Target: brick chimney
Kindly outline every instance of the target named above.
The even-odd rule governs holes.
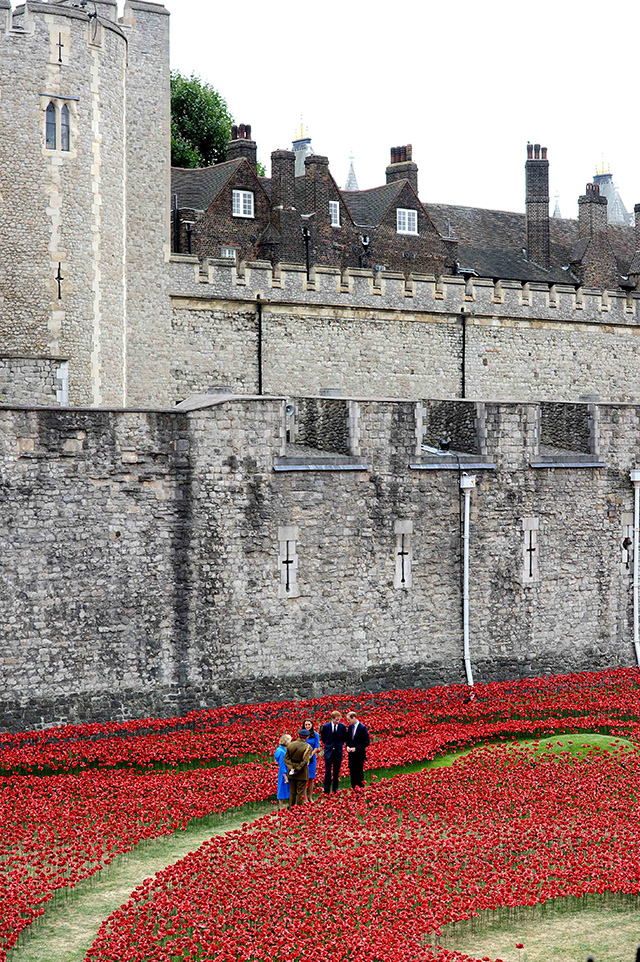
[[[634,236],[634,253],[629,270],[629,276],[637,289],[640,284],[640,204],[634,204],[635,221]]]
[[[409,180],[417,194],[418,190],[418,167],[412,160],[412,144],[391,148],[390,164],[386,167],[386,182],[387,184],[400,180]]]
[[[232,139],[228,144],[226,150],[226,161],[246,158],[254,171],[257,172],[257,143],[251,139],[251,125],[240,124],[232,126]]]
[[[600,190],[598,184],[590,183],[586,185],[586,194],[579,197],[579,239],[592,237],[596,234],[607,232],[607,198],[600,195]]]
[[[271,201],[272,207],[282,207],[286,209],[295,208],[295,152],[286,150],[277,150],[271,153]]]
[[[311,154],[305,158],[305,213],[316,213],[316,225],[329,224],[329,201],[331,181],[329,171],[329,162],[327,157],[319,155]]]
[[[571,259],[572,270],[579,275],[583,286],[603,290],[618,289],[620,281],[617,262],[607,230],[607,199],[601,195],[598,184],[586,184],[586,193],[579,198],[579,239]]]
[[[525,167],[526,183],[526,207],[527,253],[528,260],[546,269],[550,264],[549,225],[549,164],[547,158],[547,148],[541,148],[539,144],[533,145],[529,143],[527,147],[527,159]]]

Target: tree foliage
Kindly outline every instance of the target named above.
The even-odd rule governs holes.
[[[186,78],[178,71],[171,71],[171,98],[172,166],[190,168],[208,166],[225,161],[225,148],[230,139],[233,119],[228,110],[226,102],[214,88],[195,75]]]

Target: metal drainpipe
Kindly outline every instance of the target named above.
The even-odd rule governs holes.
[[[466,399],[466,320],[467,316],[463,308],[461,315],[461,320],[462,328],[461,332],[462,336],[461,357],[461,397]]]
[[[260,294],[256,294],[257,306],[257,334],[258,338],[257,351],[258,379],[258,394],[263,395],[263,302]]]
[[[640,614],[639,605],[640,583],[640,471],[636,469],[630,472],[630,478],[634,486],[634,527],[633,550],[633,608],[634,630],[634,644],[637,663],[640,668]]]
[[[474,683],[470,656],[469,607],[470,594],[469,589],[469,552],[470,530],[470,512],[471,492],[476,486],[476,476],[470,476],[465,473],[460,478],[460,487],[464,495],[463,559],[463,642],[465,671],[468,685],[473,687]]]
[[[303,229],[303,234],[305,242],[306,260],[306,267],[307,281],[310,277],[310,251],[311,233],[309,228],[305,227]]]

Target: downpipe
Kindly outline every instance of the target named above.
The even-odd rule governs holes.
[[[460,488],[464,495],[463,542],[463,641],[464,661],[467,683],[470,687],[474,685],[470,654],[470,630],[469,626],[470,614],[469,570],[470,520],[471,491],[476,488],[476,477],[463,473],[460,477]]]
[[[640,499],[640,470],[632,470],[629,475],[634,487],[634,526],[633,549],[633,611],[634,633],[634,645],[638,667],[640,667],[640,613],[639,608],[640,586]]]

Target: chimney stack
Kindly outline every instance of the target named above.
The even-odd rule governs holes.
[[[285,209],[291,209],[295,207],[295,152],[286,150],[277,150],[271,153],[271,207],[281,207]]]
[[[228,144],[226,150],[226,160],[229,161],[244,158],[248,161],[254,171],[257,172],[257,143],[251,139],[251,125],[240,124],[239,126],[234,124],[232,127],[232,139]]]
[[[547,159],[547,148],[541,148],[539,144],[527,143],[527,160],[525,165],[526,185],[526,206],[527,252],[528,260],[546,269],[550,267],[549,226],[549,163]]]
[[[311,214],[315,212],[316,218],[314,227],[325,226],[329,223],[329,202],[331,182],[329,170],[329,161],[326,156],[311,154],[305,158],[305,213]]]
[[[579,198],[579,239],[590,238],[597,234],[606,233],[607,229],[607,198],[600,195],[599,185],[590,182],[586,187],[586,193]]]
[[[390,163],[386,170],[386,182],[387,184],[400,180],[408,179],[417,194],[418,190],[418,167],[412,160],[412,144],[391,148]]]

